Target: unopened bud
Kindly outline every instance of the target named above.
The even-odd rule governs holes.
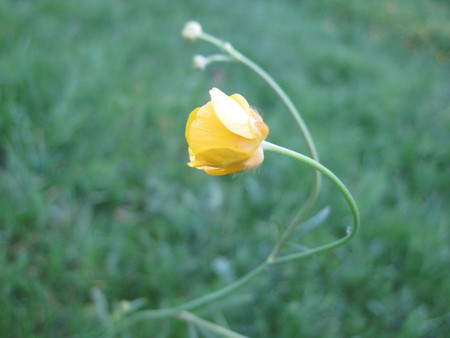
[[[201,55],[195,55],[193,59],[193,63],[194,69],[201,71],[203,71],[209,63],[207,58],[205,56]]]
[[[197,39],[202,33],[202,29],[201,24],[195,21],[190,21],[185,24],[185,25],[182,31],[182,35],[184,39],[185,39],[189,42],[195,42]]]

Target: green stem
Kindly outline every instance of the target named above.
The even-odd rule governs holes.
[[[280,238],[276,243],[272,251],[269,256],[269,261],[271,261],[277,257],[287,242],[298,225],[306,216],[313,206],[317,198],[319,191],[321,183],[321,178],[319,172],[315,170],[314,175],[314,183],[311,191],[309,196],[307,200],[298,213],[287,227],[285,231],[282,234]]]
[[[318,162],[304,155],[268,142],[264,141],[262,145],[264,149],[285,155],[300,161],[310,166],[330,179],[335,184],[346,200],[350,207],[354,218],[354,224],[350,231],[348,231],[346,236],[334,242],[312,249],[298,253],[284,256],[278,258],[269,256],[267,260],[251,271],[233,283],[219,290],[174,307],[162,309],[141,311],[134,314],[120,322],[113,330],[114,334],[121,332],[127,327],[137,322],[147,320],[178,316],[186,320],[186,311],[191,310],[210,303],[226,296],[248,284],[252,280],[259,275],[269,266],[289,262],[338,247],[344,244],[353,238],[357,231],[359,226],[359,212],[356,204],[352,196],[346,187],[335,174]],[[193,321],[202,321],[191,316],[187,316]]]
[[[354,237],[358,230],[360,222],[359,210],[351,194],[347,188],[337,176],[327,168],[313,159],[301,154],[266,141],[262,142],[263,150],[267,150],[279,153],[300,161],[312,167],[330,179],[337,187],[347,202],[353,215],[354,223],[350,230],[348,230],[346,236],[334,242],[312,249],[298,253],[277,258],[270,255],[267,262],[271,265],[295,260],[321,252],[335,248],[344,244]]]
[[[224,45],[226,44],[221,40],[207,33],[204,32],[203,31],[199,37],[199,38],[211,43],[212,44],[216,46],[223,51],[225,51]]]
[[[161,309],[155,309],[136,312],[135,314],[131,315],[120,322],[114,329],[114,333],[116,334],[122,331],[126,328],[138,322],[148,320],[172,317],[180,314],[181,312],[191,310],[210,303],[226,296],[248,284],[252,280],[262,272],[264,271],[268,264],[266,261],[254,269],[231,284],[219,290],[197,298],[177,306]]]
[[[186,311],[182,311],[184,312],[179,313],[178,317],[183,320],[204,328],[223,337],[230,338],[249,338],[246,336],[242,335],[223,327],[205,320],[196,316],[192,313]]]
[[[301,132],[306,144],[308,151],[311,155],[311,157],[317,161],[319,160],[318,154],[314,143],[311,135],[303,119],[295,106],[289,97],[273,78],[264,70],[250,59],[242,54],[237,50],[230,44],[225,44],[224,48],[229,54],[237,60],[243,63],[257,74],[270,86],[279,97],[286,107],[295,121]]]
[[[223,54],[216,54],[214,55],[209,56],[205,59],[207,59],[209,63],[216,62],[230,62],[235,60],[231,57],[227,55]]]
[[[314,160],[319,161],[318,153],[310,133],[301,115],[289,97],[273,78],[263,69],[257,64],[234,48],[231,44],[223,41],[207,33],[202,33],[200,38],[215,45],[238,61],[242,63],[252,70],[264,80],[275,92],[284,104],[298,126],[305,141],[309,153]],[[314,182],[309,196],[307,200],[296,216],[287,227],[274,247],[269,257],[272,261],[278,255],[291,236],[297,226],[306,216],[313,206],[317,198],[320,189],[321,181],[321,177],[319,171],[314,171]]]

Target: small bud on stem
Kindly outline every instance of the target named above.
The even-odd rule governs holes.
[[[182,31],[182,34],[183,38],[189,42],[195,42],[197,39],[202,33],[202,27],[199,22],[194,21],[190,21],[185,24],[185,25]]]

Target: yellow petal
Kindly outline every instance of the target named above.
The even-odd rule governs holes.
[[[186,129],[186,138],[189,145],[192,149],[192,153],[198,153],[207,149],[214,148],[230,148],[245,152],[254,150],[257,145],[253,140],[249,140],[229,131],[222,123],[216,115],[211,102],[209,102],[199,109],[194,110],[189,117]]]
[[[220,168],[228,167],[236,164],[241,163],[247,160],[252,156],[253,152],[242,152],[227,148],[213,148],[200,152],[195,155],[195,160],[193,164],[194,167],[208,166]]]
[[[241,106],[241,105],[218,89],[214,87],[210,92],[211,100],[215,113],[219,119],[227,129],[234,133],[243,137],[250,139],[254,138],[253,133],[249,125],[249,117],[246,112]]]
[[[224,168],[214,168],[206,169],[208,168],[203,169],[205,172],[211,175],[217,176],[224,175],[241,170],[241,165],[239,164],[236,165]]]
[[[189,144],[189,131],[192,123],[195,119],[197,115],[197,113],[200,108],[199,106],[198,108],[194,109],[190,114],[188,118],[188,120],[186,124],[185,133],[186,140],[187,140]]]
[[[252,109],[245,98],[239,94],[234,94],[229,96],[236,101],[247,113],[250,119],[250,125],[254,136],[256,140],[262,141],[267,137],[269,130],[266,124],[264,123],[262,118],[258,112],[254,109]]]
[[[188,147],[189,157],[190,157],[190,161],[193,162],[195,161],[195,154],[192,150],[191,147]]]
[[[251,107],[250,106],[245,98],[241,95],[236,93],[236,94],[231,95],[230,98],[231,98],[237,102],[244,110],[247,114],[247,116],[251,117],[253,116]]]

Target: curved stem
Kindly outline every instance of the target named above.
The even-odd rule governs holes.
[[[295,106],[288,96],[284,91],[272,77],[264,70],[258,65],[238,51],[233,47],[229,44],[225,44],[225,51],[227,52],[237,60],[243,63],[261,77],[274,91],[279,97],[286,107],[295,121],[301,132],[306,144],[308,151],[311,155],[311,157],[317,161],[319,161],[319,159],[317,151],[311,135],[303,119]]]
[[[318,153],[310,133],[301,115],[289,97],[273,78],[263,69],[257,64],[234,48],[231,44],[223,41],[207,33],[202,33],[200,38],[215,45],[225,52],[251,69],[258,75],[271,87],[281,100],[293,118],[299,128],[304,139],[309,153],[314,160],[319,161]],[[280,252],[288,240],[299,223],[305,218],[307,214],[313,206],[318,196],[321,183],[321,177],[319,171],[314,171],[314,182],[309,196],[307,200],[296,216],[287,227],[274,247],[269,257],[270,260],[274,259]]]
[[[264,149],[285,155],[300,161],[312,167],[327,177],[335,184],[346,200],[350,207],[354,218],[354,223],[352,228],[348,231],[346,236],[334,242],[312,249],[298,253],[280,257],[270,257],[264,262],[254,269],[233,283],[219,290],[179,305],[173,307],[162,309],[141,311],[134,314],[120,322],[117,326],[113,328],[113,333],[117,334],[129,326],[139,321],[177,316],[183,316],[188,311],[210,303],[224,297],[229,294],[244,286],[265,270],[269,266],[292,261],[335,248],[344,244],[353,238],[359,227],[359,211],[355,202],[351,194],[339,178],[327,168],[318,162],[304,155],[268,142],[264,141],[262,145]]]
[[[116,334],[122,331],[127,327],[141,321],[146,320],[165,318],[176,316],[185,311],[191,310],[210,303],[224,297],[249,283],[252,280],[267,268],[268,263],[264,262],[254,269],[231,284],[221,289],[179,305],[173,307],[161,309],[154,309],[137,312],[121,321],[114,329],[114,333]]]
[[[282,249],[291,236],[295,229],[298,225],[306,216],[313,206],[317,198],[320,189],[321,181],[321,177],[318,171],[314,171],[314,183],[311,191],[309,196],[307,200],[298,213],[291,222],[283,233],[279,240],[278,240],[269,256],[268,260],[271,261],[275,259],[279,254]]]
[[[262,145],[264,150],[267,150],[279,153],[300,161],[312,167],[330,179],[337,187],[347,202],[353,215],[354,223],[350,230],[348,230],[346,236],[334,242],[312,249],[302,252],[277,258],[275,257],[269,256],[268,262],[270,265],[283,263],[312,255],[316,253],[321,252],[335,248],[344,244],[353,238],[358,230],[360,222],[360,217],[358,208],[351,194],[347,188],[337,176],[327,168],[313,159],[301,154],[266,141],[263,141]]]

